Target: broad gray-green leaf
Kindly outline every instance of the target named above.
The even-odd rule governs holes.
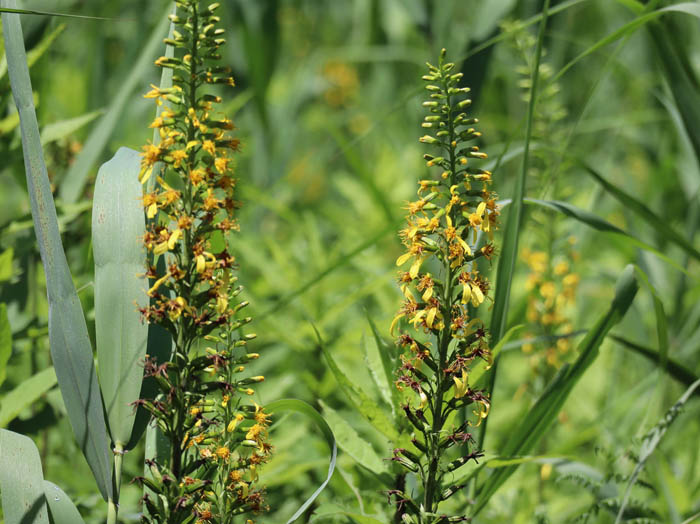
[[[13,95],[20,119],[24,160],[35,231],[45,273],[49,306],[49,339],[52,358],[61,390],[76,439],[87,460],[102,495],[106,499],[112,495],[112,479],[110,463],[110,453],[103,408],[89,337],[81,305],[74,286],[61,241],[56,212],[42,150],[19,15],[3,13],[2,20],[8,69]],[[16,7],[15,0],[2,0],[2,6],[11,9]]]
[[[44,480],[43,484],[45,496],[48,506],[52,524],[85,524],[81,516],[76,507],[65,492],[59,487],[50,481]]]
[[[33,441],[28,437],[6,430],[0,430],[0,490],[2,494],[2,507],[4,514],[5,524],[49,524],[49,520],[43,486],[43,475],[39,453]]]
[[[0,384],[1,386],[6,377],[6,365],[10,357],[12,349],[12,335],[8,317],[6,304],[0,302]]]
[[[145,219],[142,203],[142,188],[138,178],[140,167],[140,154],[128,148],[120,148],[112,159],[99,169],[95,188],[92,221],[93,252],[95,263],[95,322],[99,380],[108,419],[110,434],[115,445],[126,446],[130,439],[135,413],[132,403],[138,400],[143,379],[143,362],[146,352],[148,324],[143,321],[137,307],[144,307],[149,302],[145,290],[147,283],[142,276],[145,271],[145,251],[143,247],[143,237],[145,233]]]
[[[44,394],[56,385],[57,380],[54,368],[47,368],[24,380],[0,399],[0,427],[4,427],[22,412],[26,408],[30,406],[40,398]]]

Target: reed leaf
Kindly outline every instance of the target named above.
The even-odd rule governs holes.
[[[49,520],[43,486],[43,473],[39,453],[33,441],[28,437],[6,430],[0,429],[0,487],[5,524],[49,524]]]
[[[20,118],[24,159],[35,231],[46,277],[49,306],[49,337],[53,362],[73,431],[93,473],[103,498],[110,498],[112,491],[109,442],[107,437],[103,405],[94,364],[92,351],[82,308],[70,274],[58,229],[58,222],[41,146],[19,15],[4,13],[2,18],[11,87]],[[12,8],[16,5],[14,0],[3,0],[2,6]]]
[[[511,433],[510,437],[501,451],[502,455],[508,457],[527,455],[531,451],[553,422],[576,384],[598,356],[600,345],[611,328],[621,321],[635,297],[638,287],[633,266],[628,265],[617,282],[615,296],[608,311],[602,315],[578,346],[578,357],[574,363],[563,366],[539,398]],[[472,515],[478,514],[486,505],[492,496],[515,471],[518,466],[514,465],[509,467],[501,468],[489,477],[479,491]]]
[[[145,269],[145,250],[143,246],[143,237],[145,233],[145,217],[142,204],[142,187],[139,181],[140,153],[127,148],[120,148],[111,160],[102,165],[98,173],[95,189],[92,222],[93,251],[95,264],[95,324],[99,379],[108,420],[108,427],[114,444],[124,448],[129,442],[136,413],[132,405],[139,397],[143,380],[143,362],[146,352],[148,325],[142,321],[138,307],[144,307],[148,299],[145,292],[147,283],[143,276]]]
[[[615,334],[610,334],[609,337],[618,343],[623,347],[646,358],[665,370],[674,379],[687,387],[700,378],[688,368],[679,362],[669,356],[664,364],[663,357],[657,350],[641,345]],[[695,395],[700,395],[700,391],[696,391]]]
[[[163,36],[167,30],[169,21],[167,16],[172,9],[169,5],[167,11],[159,18],[160,22],[153,30],[148,40],[144,46],[140,57],[123,83],[120,90],[114,98],[106,113],[91,132],[80,153],[66,174],[58,194],[64,203],[74,203],[80,198],[87,183],[90,172],[98,161],[115,127],[122,117],[127,101],[131,99],[134,91],[149,70],[162,42]]]
[[[652,211],[643,203],[608,181],[599,173],[593,168],[581,161],[578,161],[584,170],[610,194],[624,206],[628,210],[634,213],[651,227],[656,230],[660,237],[674,243],[685,252],[697,260],[700,260],[700,252],[685,237],[667,225],[667,221]]]
[[[59,487],[50,481],[44,480],[43,483],[45,497],[47,502],[50,516],[50,520],[52,524],[84,524],[84,521],[75,505],[64,491]]]
[[[322,416],[312,406],[307,403],[297,399],[281,399],[268,404],[264,407],[265,411],[273,414],[283,411],[293,411],[305,415],[313,421],[316,426],[320,429],[331,451],[331,457],[327,477],[319,487],[289,519],[286,524],[289,524],[297,520],[313,502],[324,489],[332,477],[335,467],[337,455],[337,445],[332,430]]]

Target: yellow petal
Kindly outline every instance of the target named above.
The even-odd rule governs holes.
[[[484,297],[483,293],[480,288],[476,285],[472,283],[471,282],[472,296],[472,303],[475,307],[479,305],[484,302]]]
[[[416,278],[417,276],[423,261],[421,257],[416,257],[416,259],[411,266],[409,270],[409,274],[412,278]]]
[[[464,283],[463,286],[462,300],[460,301],[464,304],[466,304],[469,300],[471,296],[471,289],[468,283]]]
[[[401,314],[396,315],[392,321],[390,329],[390,333],[393,337],[393,332],[396,325],[399,320],[400,319],[406,315],[403,313],[399,313]]]
[[[433,307],[428,312],[426,316],[426,323],[430,329],[431,328],[432,328],[434,320],[436,316],[437,312],[437,308]]]
[[[396,262],[396,265],[399,266],[403,265],[412,255],[411,253],[405,253],[399,257]]]

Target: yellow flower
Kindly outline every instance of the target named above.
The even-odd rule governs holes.
[[[464,366],[461,371],[461,378],[453,376],[454,385],[455,389],[455,398],[460,398],[464,397],[468,389],[468,375]]]

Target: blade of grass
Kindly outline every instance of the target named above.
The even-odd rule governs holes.
[[[321,431],[331,451],[331,457],[327,477],[321,485],[303,504],[285,524],[289,524],[297,520],[313,502],[324,489],[332,477],[335,467],[337,455],[337,447],[334,435],[331,429],[321,415],[309,404],[300,400],[294,399],[282,399],[273,402],[265,406],[265,411],[272,413],[283,411],[293,411],[305,415],[310,418]]]
[[[6,365],[12,353],[12,334],[7,313],[7,307],[5,303],[0,303],[0,384],[1,386],[6,377]]]
[[[147,42],[144,47],[140,57],[123,83],[121,88],[113,100],[107,112],[92,131],[81,152],[67,172],[59,189],[59,195],[62,201],[69,203],[75,203],[82,194],[88,179],[90,172],[98,161],[115,127],[122,116],[126,103],[130,99],[135,88],[147,72],[167,30],[169,21],[168,15],[173,7],[169,6],[163,16],[159,18],[160,22],[153,30]]]
[[[683,406],[688,400],[700,385],[700,378],[690,385],[684,393],[672,407],[668,410],[664,416],[644,437],[638,458],[633,472],[628,481],[625,491],[624,496],[615,520],[615,524],[619,524],[622,520],[625,509],[629,501],[632,486],[635,484],[646,462],[658,446],[669,428],[677,418],[680,413]]]
[[[530,157],[530,146],[532,135],[535,108],[538,94],[539,74],[544,37],[548,16],[550,0],[545,0],[542,10],[542,15],[531,73],[531,84],[530,97],[528,105],[522,165],[519,175],[516,181],[515,190],[506,221],[503,241],[497,267],[493,312],[491,317],[490,332],[492,344],[497,344],[504,334],[506,327],[512,280],[518,253],[518,246],[520,231],[523,224],[523,202]],[[491,404],[493,409],[493,396],[498,368],[498,357],[495,358],[487,389],[487,394],[491,400]],[[482,422],[479,432],[477,442],[477,449],[482,449],[488,425],[487,419]]]
[[[49,524],[48,514],[43,486],[43,473],[39,453],[33,441],[29,437],[5,430],[0,430],[0,490],[2,497],[2,507],[6,524]]]
[[[661,367],[665,368],[669,357],[668,352],[669,348],[668,331],[668,324],[664,306],[662,301],[655,287],[650,282],[645,272],[637,266],[634,267],[639,280],[649,291],[652,296],[656,320],[657,336]]]
[[[574,387],[586,371],[598,356],[600,345],[610,329],[622,319],[630,306],[636,294],[638,287],[633,266],[626,267],[617,282],[615,296],[609,309],[589,331],[578,347],[578,357],[573,364],[563,366],[536,402],[525,415],[520,423],[511,433],[510,437],[501,451],[502,456],[521,456],[529,453],[554,421]],[[492,496],[515,471],[518,465],[499,469],[487,479],[478,492],[473,512],[474,516],[482,511]]]
[[[657,231],[660,237],[672,242],[682,249],[689,255],[700,261],[700,253],[687,239],[667,225],[667,221],[660,217],[652,211],[643,203],[608,181],[599,173],[580,159],[578,159],[579,165],[611,195],[617,200],[627,209],[633,212],[650,226]]]
[[[390,346],[383,340],[374,322],[367,311],[366,313],[367,319],[370,326],[375,344],[376,352],[371,353],[378,353],[378,358],[374,358],[370,357],[369,341],[365,341],[365,349],[367,357],[367,361],[371,363],[369,368],[381,393],[392,408],[399,405],[399,393],[397,389],[393,384],[394,380],[394,372],[396,368],[396,360],[392,355]],[[379,372],[380,366],[383,373],[383,378]],[[378,365],[377,360],[382,364]]]
[[[19,383],[15,388],[5,394],[0,401],[0,427],[5,427],[26,408],[30,406],[35,402],[43,395],[54,387],[57,382],[56,374],[54,368],[50,367],[41,371]]]
[[[144,307],[148,299],[144,291],[147,282],[141,276],[145,270],[145,252],[142,239],[145,233],[145,218],[142,203],[142,187],[138,177],[140,169],[140,154],[128,148],[120,148],[112,159],[99,169],[95,187],[92,222],[92,238],[95,267],[95,325],[99,378],[113,443],[122,448],[129,443],[135,415],[132,403],[138,400],[143,379],[143,362],[146,352],[148,324],[143,322],[137,307]]]
[[[686,3],[681,3],[653,11],[642,15],[624,25],[597,42],[581,53],[561,68],[551,79],[549,83],[555,83],[570,69],[580,61],[588,56],[619,39],[632,33],[641,27],[662,15],[672,12],[688,14],[700,18],[700,5],[688,2]]]
[[[688,387],[700,377],[696,375],[687,367],[672,358],[668,358],[665,366],[662,366],[663,359],[661,354],[657,350],[640,345],[616,334],[612,334],[608,336],[617,342],[623,347],[645,357],[654,363],[664,368],[669,375],[677,381]],[[700,392],[696,392],[696,395],[700,395]]]
[[[41,130],[41,141],[42,145],[61,139],[73,133],[91,122],[102,114],[103,110],[96,110],[74,118],[48,124]]]
[[[16,8],[0,7],[0,13],[7,13],[31,15],[49,16],[58,17],[74,18],[79,19],[90,20],[113,21],[125,21],[130,19],[124,19],[100,17],[84,15],[80,15],[37,10],[20,9]]]
[[[112,493],[109,441],[107,437],[104,413],[89,337],[81,305],[74,286],[61,241],[56,212],[42,151],[19,15],[4,13],[2,19],[11,87],[20,118],[24,160],[36,235],[45,272],[49,306],[49,336],[52,359],[73,431],[92,471],[103,498],[108,499]],[[2,0],[2,7],[15,7],[14,0]]]

